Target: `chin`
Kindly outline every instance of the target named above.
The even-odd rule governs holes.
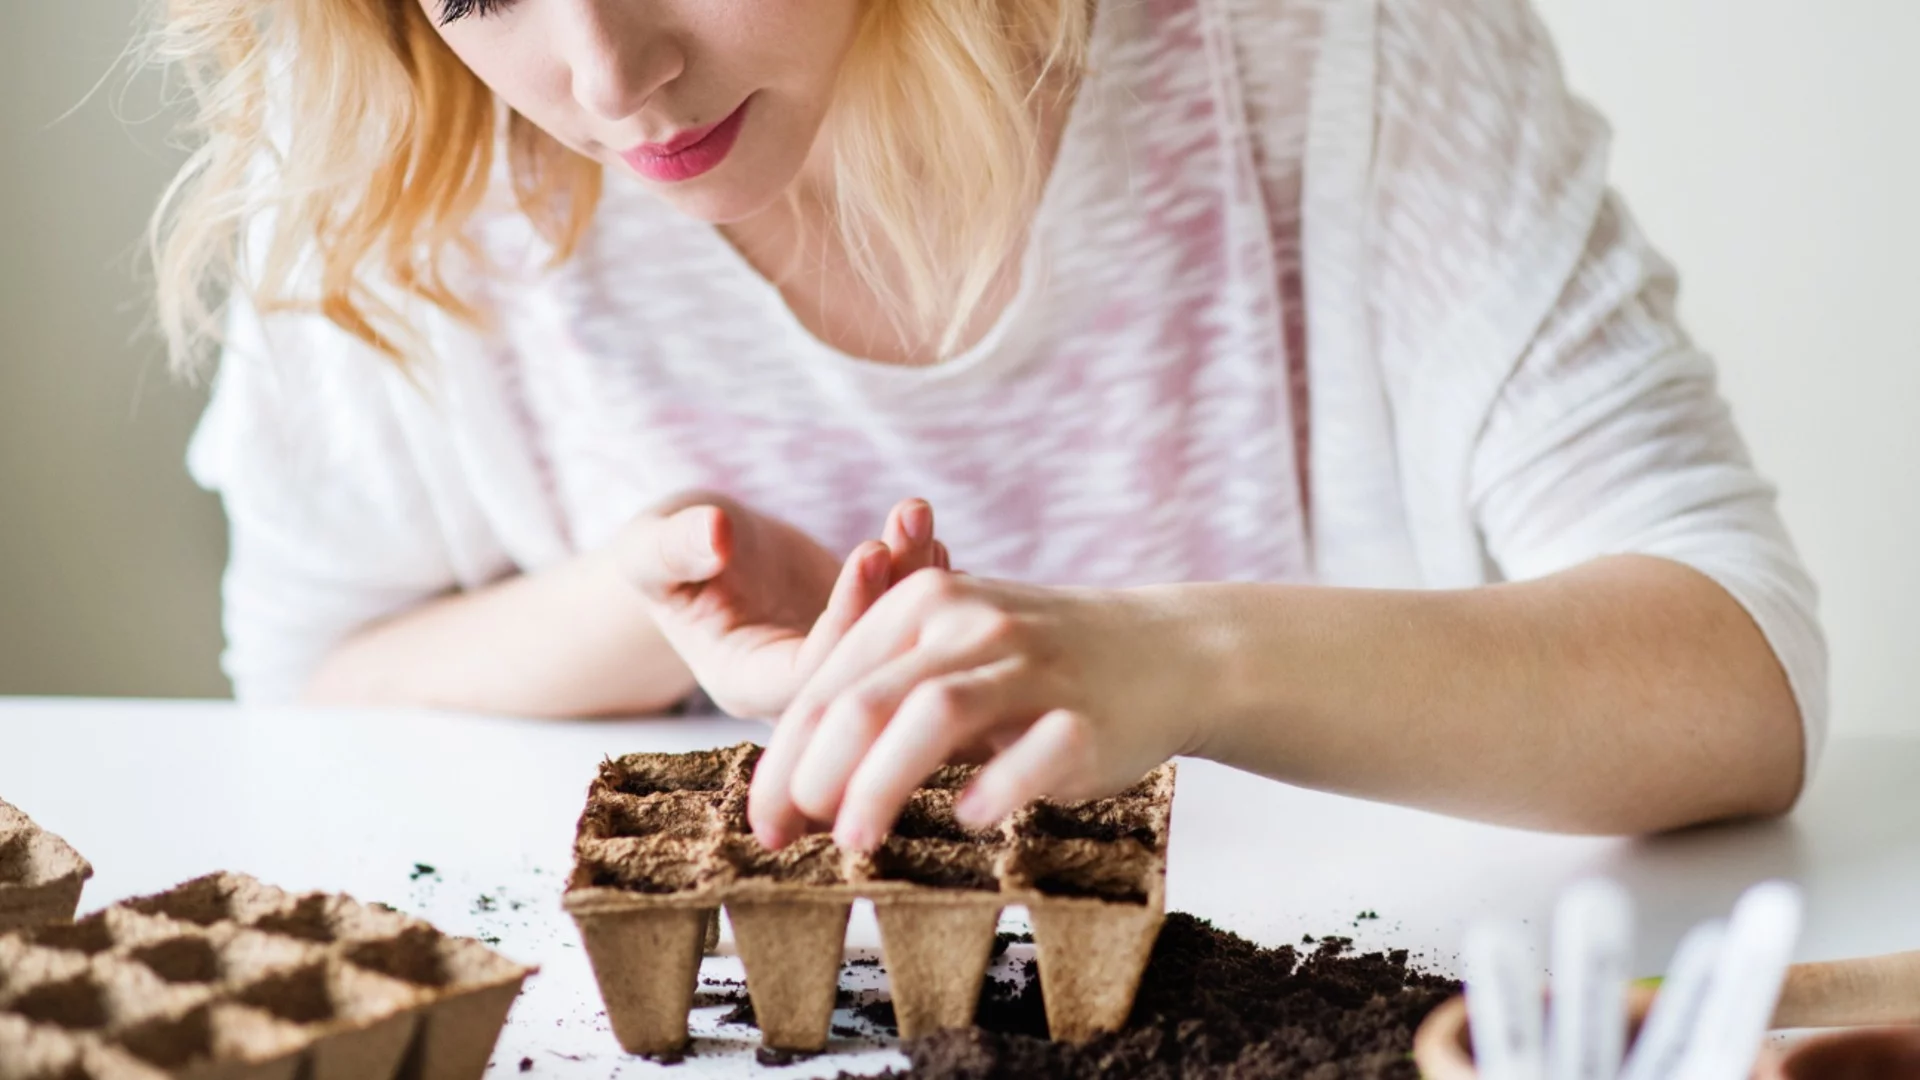
[[[781,197],[786,188],[763,184],[727,183],[716,178],[711,185],[686,184],[669,187],[653,186],[653,190],[678,212],[696,220],[715,225],[733,224],[752,218],[775,204]]]

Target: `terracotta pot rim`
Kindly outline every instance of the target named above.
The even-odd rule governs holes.
[[[1830,1063],[1820,1061],[1821,1072],[1811,1071],[1821,1056],[1835,1052],[1881,1050],[1903,1052],[1912,1060],[1920,1060],[1920,1025],[1877,1025],[1867,1027],[1833,1030],[1807,1036],[1790,1044],[1781,1056],[1774,1072],[1768,1074],[1766,1080],[1812,1080],[1831,1071],[1823,1067]],[[1802,1076],[1795,1069],[1803,1066],[1809,1070]]]
[[[1478,1074],[1469,1051],[1469,1025],[1465,995],[1456,995],[1434,1010],[1420,1026],[1414,1039],[1414,1058],[1423,1080],[1477,1080]],[[1628,989],[1628,1017],[1635,1030],[1645,1019],[1657,992],[1655,987],[1636,984]],[[1763,1048],[1754,1074],[1756,1078],[1776,1078],[1781,1077],[1779,1055],[1770,1048]]]

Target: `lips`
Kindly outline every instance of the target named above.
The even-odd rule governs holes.
[[[622,159],[639,174],[655,182],[674,183],[689,180],[711,171],[724,161],[734,146],[752,101],[750,97],[729,116],[714,124],[681,132],[666,142],[643,144],[621,154]]]
[[[633,153],[654,157],[671,157],[705,140],[727,120],[723,119],[712,124],[682,132],[666,143],[647,143],[634,148]]]

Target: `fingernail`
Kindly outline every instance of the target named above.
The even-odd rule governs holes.
[[[884,585],[890,569],[888,555],[884,550],[871,551],[865,556],[861,570],[863,577],[870,585]]]
[[[932,537],[931,508],[924,503],[915,503],[903,515],[903,526],[909,539],[915,543],[924,543]]]
[[[712,525],[703,520],[683,531],[681,544],[687,567],[695,575],[712,575],[720,570],[720,561],[712,539]]]

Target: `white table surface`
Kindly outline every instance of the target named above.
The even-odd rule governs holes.
[[[218,869],[240,870],[286,888],[341,891],[415,912],[456,933],[492,936],[507,955],[540,965],[504,1031],[490,1075],[515,1075],[526,1057],[535,1076],[732,1076],[748,1070],[754,1034],[716,1023],[717,1007],[696,1013],[696,1055],[671,1071],[622,1053],[609,1034],[588,966],[557,900],[586,784],[606,754],[708,747],[760,736],[761,725],[716,719],[557,723],[407,712],[245,711],[229,704],[0,699],[0,795],[71,841],[95,866],[84,911]],[[1543,931],[1556,892],[1578,877],[1605,873],[1629,886],[1640,907],[1638,970],[1657,973],[1686,926],[1727,909],[1741,888],[1766,877],[1789,877],[1806,887],[1809,921],[1797,957],[1820,959],[1920,948],[1920,739],[1838,739],[1798,812],[1783,822],[1706,829],[1648,840],[1573,838],[1505,830],[1290,788],[1200,761],[1182,763],[1170,847],[1168,904],[1267,945],[1338,932],[1364,946],[1409,947],[1431,967],[1451,971],[1464,926],[1481,915],[1510,914]],[[799,1078],[902,1064],[899,1054],[860,1040],[836,1040],[834,1054],[772,1075]],[[848,944],[857,953],[878,946],[871,917],[857,908]],[[702,977],[738,976],[737,959],[710,958]],[[438,871],[416,878],[416,862]]]

